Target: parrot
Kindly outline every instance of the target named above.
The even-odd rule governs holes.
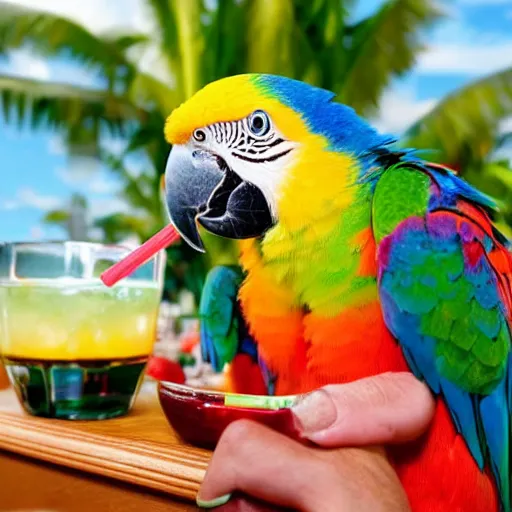
[[[512,295],[512,245],[496,226],[497,204],[448,168],[424,159],[418,149],[403,147],[396,136],[383,134],[328,90],[279,75],[250,73],[221,78],[208,84],[172,111],[165,122],[164,135],[171,148],[165,168],[165,199],[170,222],[189,246],[204,253],[202,231],[233,240],[239,245],[239,265],[213,268],[207,275],[200,306],[202,353],[218,372],[225,367],[233,392],[258,392],[277,396],[307,393],[328,384],[345,383],[387,372],[409,372],[427,385],[435,399],[435,414],[427,432],[418,440],[388,449],[389,459],[404,488],[413,512],[510,512],[510,452],[512,392],[511,359]]]

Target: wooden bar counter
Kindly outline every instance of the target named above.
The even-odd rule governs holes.
[[[42,419],[30,416],[23,412],[11,388],[0,392],[0,511],[93,512],[114,511],[190,511],[199,510],[193,503],[209,460],[210,452],[189,446],[180,441],[165,419],[158,402],[155,382],[145,382],[132,412],[124,417],[108,420],[86,422]]]

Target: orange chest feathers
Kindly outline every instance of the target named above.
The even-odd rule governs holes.
[[[291,288],[277,283],[270,271],[262,264],[258,250],[254,242],[242,242],[242,264],[248,273],[239,295],[245,319],[258,346],[258,350],[271,372],[278,376],[276,387],[276,394],[286,394],[304,392],[329,383],[345,382],[387,371],[407,370],[407,366],[397,343],[385,326],[378,300],[373,299],[362,305],[347,307],[335,316],[325,317],[309,310],[298,303]],[[376,275],[374,244],[367,244],[362,248],[360,273]]]

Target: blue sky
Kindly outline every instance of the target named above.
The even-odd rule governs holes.
[[[457,0],[443,3],[450,16],[435,28],[426,40],[427,49],[419,58],[416,66],[409,74],[393,84],[383,97],[381,111],[374,122],[383,131],[398,133],[434,106],[439,99],[469,81],[484,75],[512,65],[512,0]],[[36,133],[9,126],[0,119],[0,145],[2,185],[0,189],[0,240],[20,240],[59,239],[65,236],[61,229],[44,225],[41,220],[47,210],[63,206],[75,190],[86,195],[90,201],[92,216],[127,208],[117,196],[119,185],[108,170],[94,166],[92,162],[70,162],[59,134],[42,131]],[[90,0],[86,2],[63,0],[18,0],[17,3],[62,14],[82,22],[97,32],[115,30],[119,28],[149,31],[151,27],[143,7],[143,0]],[[24,51],[18,51],[0,63],[0,73],[7,73],[45,80],[52,80],[89,85],[94,85],[94,78],[64,60],[47,62]],[[374,0],[360,0],[354,13],[355,18],[368,14],[381,2]],[[148,69],[157,69],[151,55],[146,55],[141,64]],[[108,144],[114,149],[120,146],[115,141]],[[133,162],[133,172],[137,172],[138,162]]]

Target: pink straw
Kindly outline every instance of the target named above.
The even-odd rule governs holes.
[[[119,281],[130,274],[145,263],[161,250],[169,246],[179,240],[180,236],[171,224],[169,224],[140,246],[123,259],[118,262],[101,274],[100,278],[106,286],[110,287],[114,285]]]

